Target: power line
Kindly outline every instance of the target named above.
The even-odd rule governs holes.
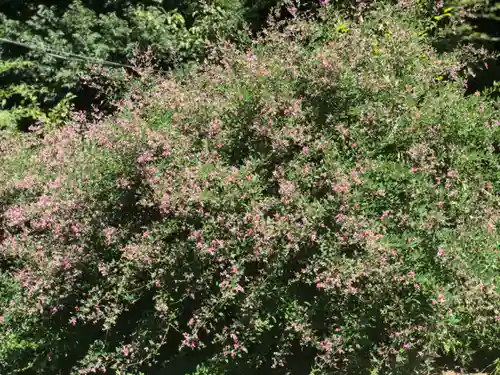
[[[99,64],[112,66],[126,68],[133,70],[137,74],[141,75],[137,68],[131,65],[123,64],[95,58],[87,56],[70,53],[61,52],[49,49],[45,49],[39,46],[35,46],[20,42],[4,38],[0,38],[0,42],[7,43],[23,47],[28,49],[41,51],[53,57],[61,59],[77,59],[83,61],[92,61]],[[158,70],[153,70],[156,72],[162,72],[164,71]]]

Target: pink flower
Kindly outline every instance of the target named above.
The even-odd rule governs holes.
[[[20,180],[15,183],[16,188],[21,189],[29,189],[35,184],[35,180],[33,176],[27,176],[22,180]]]
[[[187,333],[183,333],[184,337],[184,339],[182,343],[182,347],[189,347],[193,349],[196,347],[196,343],[198,339],[197,335],[196,334],[192,335],[190,335]]]
[[[405,349],[409,349],[410,348],[410,344],[406,343],[403,345],[404,350]]]
[[[410,271],[408,275],[412,278],[416,277],[415,276],[415,272],[411,271]]]
[[[26,220],[24,208],[20,206],[12,206],[4,212],[4,216],[10,226],[15,226],[21,224]]]
[[[54,180],[48,182],[48,187],[51,189],[56,189],[60,187],[61,185],[61,181],[59,177]]]
[[[116,186],[120,188],[126,188],[130,187],[130,181],[129,181],[125,178],[118,178],[116,181]]]
[[[137,162],[140,163],[144,163],[149,162],[153,160],[153,154],[151,151],[147,151],[145,152],[137,158]]]
[[[438,251],[437,255],[439,256],[443,256],[445,254],[445,250],[441,248],[438,250]]]
[[[445,298],[443,294],[441,293],[439,293],[438,296],[438,301],[441,303],[445,302]]]
[[[103,230],[103,231],[106,237],[106,241],[108,245],[111,244],[111,243],[113,239],[113,235],[116,231],[116,229],[112,227],[109,227]]]
[[[307,146],[304,146],[302,150],[304,153],[308,153],[309,150]]]
[[[43,196],[40,196],[38,201],[37,204],[40,207],[48,207],[51,205],[51,201],[50,197],[46,195],[41,195]]]
[[[387,217],[391,217],[392,215],[390,211],[388,209],[387,212],[386,210],[380,218],[381,222],[382,221]]]
[[[73,318],[70,320],[70,324],[74,325],[72,326],[76,325],[76,320],[77,319]]]
[[[167,214],[169,213],[170,203],[170,198],[169,194],[165,193],[162,198],[160,204],[160,209],[163,214]]]
[[[234,287],[235,292],[239,292],[243,293],[244,291],[243,287],[241,287],[238,283],[235,288]]]
[[[128,347],[124,345],[122,348],[122,352],[125,357],[127,357],[129,355],[129,351]]]
[[[329,0],[319,0],[320,4],[324,5],[328,4]]]
[[[332,344],[329,340],[325,340],[321,342],[320,341],[320,345],[325,351],[330,352],[332,349]]]

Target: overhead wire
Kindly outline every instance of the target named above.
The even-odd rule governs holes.
[[[77,59],[82,61],[86,61],[93,62],[98,64],[126,68],[133,70],[137,74],[142,75],[137,69],[137,67],[131,65],[118,63],[110,61],[82,55],[71,53],[62,52],[37,46],[31,45],[26,43],[20,42],[5,38],[0,38],[0,43],[6,43],[15,45],[26,48],[32,50],[37,50],[45,53],[53,57],[61,59]],[[158,70],[153,71],[158,72],[164,73],[164,71]]]

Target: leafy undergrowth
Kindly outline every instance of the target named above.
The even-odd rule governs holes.
[[[242,54],[228,43],[213,53],[212,62],[185,79],[157,77],[153,88],[137,90],[131,98],[120,103],[120,114],[90,123],[76,120],[70,127],[18,135],[4,134],[0,144],[1,272],[0,373],[11,374],[165,373],[230,374],[236,373],[349,374],[426,374],[440,367],[484,368],[494,363],[500,347],[499,238],[500,197],[499,112],[494,102],[483,95],[464,96],[465,83],[457,73],[463,67],[455,54],[437,56],[425,39],[411,9],[383,8],[368,14],[362,23],[342,23],[332,9],[325,10],[325,23],[297,21],[255,42],[252,49]]]

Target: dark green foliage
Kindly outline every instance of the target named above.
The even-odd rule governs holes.
[[[1,113],[0,126],[13,125],[23,119],[41,120],[57,124],[64,118],[66,108],[75,94],[80,98],[76,103],[79,108],[86,110],[99,99],[86,84],[93,62],[73,56],[66,58],[57,57],[49,52],[66,56],[70,54],[130,65],[136,50],[140,55],[146,49],[150,49],[156,60],[158,69],[168,70],[187,61],[196,61],[204,57],[206,41],[216,41],[227,38],[241,42],[245,41],[245,17],[252,18],[254,3],[247,10],[241,1],[182,2],[172,1],[76,1],[72,2],[34,1],[7,2],[0,5],[0,37],[35,46],[36,50],[6,43],[0,43],[0,78],[5,89],[0,92]],[[108,69],[108,77],[101,85],[119,85],[123,78],[122,69]],[[268,7],[260,7],[259,11],[265,19]],[[113,94],[123,94],[118,88]],[[55,110],[57,114],[49,115],[50,110]],[[108,102],[112,99],[106,96]]]

